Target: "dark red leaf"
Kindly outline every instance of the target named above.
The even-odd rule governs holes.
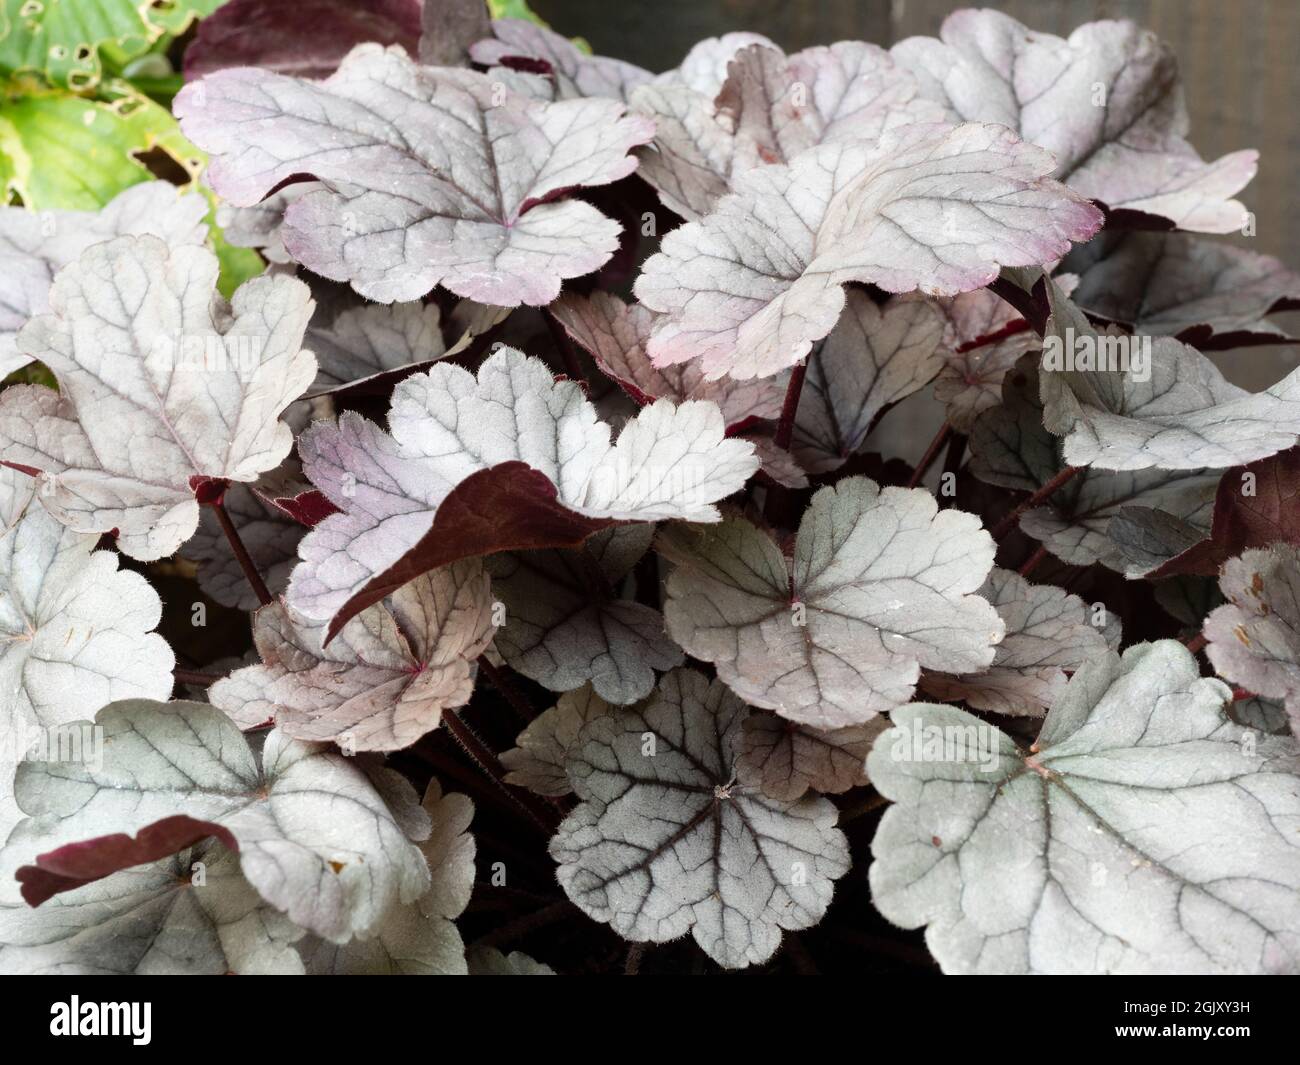
[[[210,836],[214,836],[231,850],[239,849],[233,836],[223,825],[178,815],[162,819],[141,829],[134,837],[123,833],[112,834],[68,844],[38,856],[35,864],[20,867],[14,876],[22,885],[21,894],[30,906],[35,907],[57,894],[72,890],[127,868],[156,861],[178,852]]]

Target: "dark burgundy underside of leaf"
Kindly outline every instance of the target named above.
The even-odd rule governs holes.
[[[572,511],[558,501],[556,488],[544,474],[521,462],[511,461],[476,472],[460,483],[440,504],[433,525],[409,553],[353,596],[330,622],[326,643],[333,638],[352,617],[423,573],[462,559],[512,550],[576,547],[594,533],[619,522],[606,518],[594,518]]]
[[[553,76],[553,68],[549,62],[541,58],[526,56],[502,56],[499,61],[500,65],[512,70],[544,76]]]
[[[1,461],[0,465],[13,469],[30,477],[34,478],[40,476],[43,471],[37,468],[23,464],[10,461]]]
[[[322,78],[330,75],[354,45],[369,41],[402,45],[413,56],[418,48],[422,5],[419,0],[371,0],[365,4],[350,0],[296,0],[292,3],[269,3],[264,0],[231,0],[199,23],[195,39],[186,52],[183,69],[188,82],[227,67],[257,66],[296,76]]]
[[[1232,350],[1238,348],[1255,346],[1300,344],[1300,339],[1283,336],[1273,332],[1243,329],[1216,333],[1212,325],[1202,324],[1182,329],[1175,338],[1181,342],[1197,348],[1203,352],[1210,351]],[[1286,301],[1277,301],[1268,313],[1276,313]]]
[[[271,495],[254,489],[255,494],[266,503],[280,511],[292,519],[309,528],[313,527],[330,515],[339,512],[339,508],[332,503],[323,493],[315,489],[301,492],[295,495]]]
[[[14,875],[22,885],[21,892],[24,900],[34,908],[57,894],[72,890],[127,868],[156,861],[176,853],[210,836],[214,836],[230,849],[239,849],[233,835],[222,825],[179,815],[160,820],[141,829],[135,837],[120,833],[102,836],[65,845],[37,857],[35,865],[21,866]]]
[[[1149,575],[1152,580],[1181,574],[1216,576],[1224,561],[1248,549],[1261,548],[1277,542],[1300,544],[1300,451],[1298,447],[1247,465],[1226,470],[1217,489],[1210,536],[1171,559]],[[1244,477],[1249,472],[1255,477],[1255,495],[1243,495]]]
[[[1120,229],[1162,232],[1175,230],[1176,223],[1167,218],[1130,208],[1112,208],[1103,202],[1094,198],[1093,203],[1105,213],[1104,228],[1112,230]]]
[[[216,478],[199,475],[194,475],[189,478],[189,485],[197,501],[202,505],[215,505],[223,501],[225,493],[229,486],[229,481],[221,478]]]

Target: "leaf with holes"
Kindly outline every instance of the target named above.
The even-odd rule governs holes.
[[[222,0],[81,0],[76,3],[56,0],[4,0],[0,8],[0,73],[7,75],[34,73],[44,76],[51,84],[81,93],[93,92],[103,78],[105,54],[117,63],[145,54],[152,45],[183,33],[193,20],[211,13]]]

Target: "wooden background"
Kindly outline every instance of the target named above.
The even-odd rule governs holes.
[[[1103,18],[1129,18],[1154,31],[1171,45],[1179,59],[1192,121],[1191,141],[1206,159],[1240,148],[1257,148],[1261,154],[1259,174],[1239,197],[1256,215],[1256,236],[1222,238],[1280,258],[1293,269],[1300,270],[1300,219],[1293,208],[1295,183],[1300,172],[1300,65],[1295,58],[1300,39],[1300,0],[1004,0],[991,4],[1035,29],[1066,36],[1081,23]],[[656,71],[674,67],[695,40],[745,28],[763,33],[788,50],[844,39],[868,40],[886,46],[914,34],[936,35],[945,15],[967,5],[948,0],[533,0],[532,6],[559,31],[588,38],[596,52],[626,59]],[[1263,388],[1297,364],[1296,349],[1272,346],[1230,353],[1217,359],[1231,378],[1246,387]],[[1300,335],[1300,312],[1276,320],[1293,335]]]

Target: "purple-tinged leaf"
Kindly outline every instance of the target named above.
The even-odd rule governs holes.
[[[795,802],[781,802],[737,781],[737,764],[745,706],[722,683],[687,668],[666,674],[653,697],[640,705],[596,718],[585,725],[567,755],[566,769],[580,802],[551,840],[550,853],[559,864],[557,876],[568,897],[592,917],[633,942],[666,942],[690,932],[699,947],[725,968],[739,968],[766,961],[779,947],[782,932],[816,925],[830,901],[835,881],[849,870],[848,841],[835,825],[836,810],[826,798],[807,796]]]
[[[646,353],[655,318],[642,304],[628,305],[611,293],[597,291],[588,297],[567,293],[548,309],[569,335],[591,355],[598,367],[641,406],[663,397],[678,402],[694,399],[717,403],[730,432],[752,419],[776,420],[780,414],[786,386],[785,378],[739,381],[728,379],[705,381],[701,368],[693,362],[657,368]]]
[[[296,0],[292,4],[270,0],[228,0],[200,22],[194,39],[185,51],[184,70],[186,81],[193,81],[229,67],[256,67],[305,78],[324,78],[332,74],[355,45],[367,42],[401,46],[414,55],[420,38],[422,0]],[[430,7],[441,7],[441,0],[432,0]]]
[[[758,788],[764,794],[779,801],[795,801],[809,791],[837,795],[867,782],[865,760],[876,737],[888,727],[887,718],[877,717],[864,724],[826,731],[822,731],[794,723],[766,711],[754,711],[743,722],[736,763],[737,780],[740,784]]]
[[[1224,468],[1260,459],[1294,446],[1300,437],[1300,370],[1294,371],[1265,392],[1252,394],[1229,383],[1209,359],[1193,348],[1170,337],[1130,337],[1095,330],[1080,310],[1049,281],[1047,287],[1052,310],[1044,345],[1040,383],[1046,428],[1063,439],[1064,463],[1073,466],[1092,466],[1113,470]]]
[[[54,850],[37,856],[34,864],[20,867],[14,875],[22,886],[22,896],[29,906],[37,907],[56,895],[73,890],[127,868],[156,861],[188,848],[209,837],[213,837],[232,850],[238,850],[237,841],[225,827],[216,823],[196,820],[184,815],[172,815],[146,826],[133,835],[117,833],[66,844]]]
[[[261,726],[271,717],[286,735],[303,740],[336,742],[348,752],[407,748],[439,725],[443,711],[466,704],[474,690],[475,662],[493,636],[491,585],[478,560],[468,560],[423,575],[397,590],[390,599],[355,616],[325,648],[324,627],[297,617],[280,602],[263,607],[255,615],[253,635],[262,663],[237,671],[210,688],[209,700],[244,730]]]
[[[225,201],[218,203],[216,219],[226,241],[233,246],[256,249],[269,263],[285,266],[294,263],[293,258],[284,247],[282,233],[285,214],[289,206],[306,194],[319,188],[316,182],[306,181],[289,185],[251,206],[236,207]]]
[[[745,172],[711,215],[670,232],[637,281],[636,294],[650,309],[662,312],[648,349],[654,363],[664,365],[701,358],[706,378],[771,376],[800,361],[837,323],[845,301],[842,286],[851,281],[871,282],[892,293],[919,289],[931,295],[953,295],[989,284],[1003,267],[1049,263],[1065,253],[1073,240],[1087,240],[1101,224],[1101,213],[1066,188],[1041,176],[1051,168],[1051,158],[998,126],[937,127],[917,124],[888,133],[876,146],[854,142],[822,145],[800,154],[792,164],[760,167]]]
[[[651,139],[653,124],[613,101],[596,99],[543,103],[520,97],[474,71],[418,66],[399,50],[364,44],[353,51],[334,75],[319,83],[250,68],[222,71],[184,88],[173,106],[187,136],[214,156],[208,175],[214,190],[237,206],[252,206],[289,179],[316,178],[322,183],[287,207],[282,232],[285,247],[296,260],[322,276],[350,283],[363,296],[382,302],[417,300],[439,283],[462,296],[501,306],[544,305],[558,296],[562,280],[591,272],[607,261],[617,247],[619,226],[589,205],[564,195],[575,188],[611,183],[636,169],[630,149]]]
[[[503,19],[492,21],[492,37],[478,41],[470,49],[470,55],[475,62],[489,67],[506,66],[541,74],[552,83],[554,99],[563,100],[591,97],[604,97],[626,101],[634,88],[651,80],[653,76],[649,71],[620,60],[586,54],[577,48],[571,41],[550,29],[523,19]]]
[[[750,31],[733,31],[720,36],[701,40],[694,45],[678,67],[659,76],[656,80],[660,82],[679,83],[711,100],[720,92],[728,76],[731,62],[742,49],[756,45],[777,49],[776,45],[767,37]]]
[[[1156,216],[1189,231],[1227,233],[1243,227],[1248,216],[1243,204],[1230,198],[1255,175],[1257,152],[1238,151],[1206,164],[1185,139],[1189,124],[1174,56],[1154,35],[1127,21],[1099,21],[1080,26],[1068,40],[1031,30],[1010,17],[993,10],[961,10],[946,18],[940,38],[910,38],[892,47],[893,58],[919,76],[926,96],[946,107],[954,120],[1000,123],[1054,154],[1057,163],[1053,176],[1087,198],[1100,201],[1114,212]]]
[[[1292,732],[1300,738],[1300,548],[1288,543],[1257,550],[1248,550],[1224,563],[1219,583],[1228,603],[1215,609],[1205,620],[1206,652],[1218,675],[1256,695],[1284,702]]]
[[[506,781],[541,795],[556,797],[569,794],[573,789],[564,767],[569,752],[586,724],[597,717],[619,712],[598,695],[589,684],[562,695],[554,706],[540,714],[517,738],[515,747],[502,753],[501,762],[508,771]]]
[[[1299,757],[1294,739],[1251,734],[1227,718],[1228,686],[1200,674],[1194,655],[1173,640],[1131,646],[1122,657],[1109,653],[1081,666],[1054,704],[1032,745],[953,707],[921,703],[898,709],[867,760],[872,784],[894,804],[884,813],[872,842],[871,895],[875,907],[897,927],[926,929],[926,943],[945,973],[1219,973],[1293,973],[1300,962],[1300,841],[1284,828],[1300,818]]]
[[[1216,576],[1224,562],[1248,549],[1263,548],[1276,543],[1300,545],[1300,449],[1292,449],[1256,462],[1224,471],[1216,492],[1210,530],[1173,557],[1169,557],[1147,575],[1154,580],[1180,574]]]
[[[443,794],[438,780],[431,779],[422,804],[433,828],[428,839],[418,844],[430,871],[431,886],[416,902],[391,908],[371,938],[357,938],[341,946],[308,936],[298,944],[308,975],[466,975],[465,946],[452,920],[467,907],[474,885],[475,841],[467,830],[475,812],[472,802],[462,794]]]
[[[943,345],[945,362],[935,381],[934,397],[946,406],[946,420],[956,432],[969,434],[980,414],[1000,403],[1004,376],[1023,355],[1041,347],[1041,340],[1021,315],[1007,303],[987,289],[979,289],[950,299],[936,301],[945,318]]]
[[[1142,571],[1111,536],[1112,525],[1123,515],[1138,509],[1208,532],[1219,473],[1206,470],[1169,471],[1155,470],[1111,472],[1090,466],[1074,476],[1043,505],[1026,511],[1020,518],[1019,527],[1067,564],[1087,566],[1097,562],[1130,576],[1142,576]],[[1003,403],[979,415],[969,436],[970,471],[982,481],[1005,488],[1033,493],[1049,483],[1062,469],[1059,441],[1044,427],[1036,355],[1024,357],[1003,381]]]
[[[1062,695],[1069,672],[1119,646],[1120,633],[1117,618],[1104,627],[1095,626],[1086,602],[1052,585],[1031,584],[1013,571],[994,568],[981,592],[1006,623],[1006,636],[995,649],[993,661],[987,671],[959,676],[943,672],[925,672],[919,686],[928,694],[942,700],[967,702],[972,708],[1005,714],[1040,716]]]
[[[1300,299],[1300,278],[1275,258],[1184,234],[1117,231],[1105,234],[1070,253],[1063,266],[1080,274],[1079,286],[1071,296],[1084,311],[1140,333],[1174,336],[1203,350],[1286,342],[1286,333],[1265,319],[1270,312],[1295,306]]]
[[[716,93],[701,93],[676,80],[661,78],[635,92],[630,99],[635,109],[654,117],[657,129],[652,148],[642,150],[639,174],[657,189],[665,205],[687,219],[698,220],[714,208],[719,198],[734,186],[735,176],[757,165],[791,162],[798,153],[817,144],[854,140],[873,142],[892,129],[915,122],[944,122],[944,109],[920,96],[916,80],[876,46],[859,42],[842,42],[828,47],[812,48],[789,57],[770,44],[750,44],[736,51],[728,64],[727,77]]]
[[[444,356],[446,347],[440,328],[440,314],[437,305],[414,302],[388,305],[365,304],[344,310],[327,321],[321,321],[320,311],[306,332],[306,343],[316,356],[319,371],[311,390],[315,394],[348,386],[393,369],[417,363],[430,363]]]
[[[647,696],[655,684],[655,672],[683,665],[683,653],[664,632],[664,618],[658,610],[617,594],[617,589],[649,548],[654,535],[653,524],[618,526],[596,533],[580,548],[503,554],[487,560],[493,592],[506,609],[505,622],[497,633],[495,647],[509,666],[552,691],[568,692],[590,682],[599,698],[622,706]]]
[[[284,915],[265,903],[240,872],[238,855],[214,840],[180,851],[152,864],[136,865],[51,898],[35,910],[17,906],[0,908],[0,965],[8,975],[151,975],[302,974],[304,965],[292,945],[304,933]]]
[[[424,858],[402,828],[421,812],[409,787],[412,810],[394,811],[386,804],[398,798],[391,787],[382,796],[361,766],[325,747],[292,741],[276,730],[268,735],[258,755],[223,712],[207,704],[124,699],[100,710],[94,724],[104,730],[99,759],[74,763],[27,760],[20,765],[15,787],[19,804],[30,817],[11,836],[4,852],[7,861],[118,833],[133,835],[166,818],[185,816],[234,842],[244,875],[264,899],[302,927],[336,943],[374,929],[391,906],[416,900],[431,882]],[[423,835],[428,836],[429,822],[423,817]]]
[[[724,439],[725,426],[716,404],[698,401],[653,403],[625,426],[615,444],[576,382],[555,381],[545,363],[505,348],[486,359],[477,376],[445,362],[403,381],[395,390],[389,420],[391,435],[350,412],[336,426],[315,426],[300,439],[299,448],[308,477],[343,513],[325,518],[303,541],[288,593],[289,604],[309,618],[329,622],[332,636],[349,618],[423,572],[461,558],[529,548],[576,547],[591,534],[616,523],[667,519],[717,521],[715,502],[740,488],[759,465],[748,442]]]
[[[98,538],[62,527],[35,499],[36,482],[24,474],[0,466],[0,731],[13,753],[27,749],[32,728],[50,729],[85,718],[111,700],[128,697],[165,698],[170,694],[175,657],[163,637],[152,631],[162,616],[159,596],[139,573],[119,570],[117,554],[95,550]],[[0,759],[0,773],[13,770],[13,760]],[[8,792],[8,780],[0,781],[0,797]]]
[[[906,701],[914,690],[920,668],[976,672],[990,665],[1006,627],[991,605],[976,594],[992,567],[995,544],[973,515],[954,510],[939,511],[934,497],[920,489],[881,488],[865,477],[852,477],[817,492],[804,514],[790,560],[767,532],[738,517],[714,526],[670,526],[659,536],[660,553],[673,562],[664,610],[669,633],[691,656],[715,663],[719,678],[752,705],[775,710],[787,719],[823,730],[859,724]]]

